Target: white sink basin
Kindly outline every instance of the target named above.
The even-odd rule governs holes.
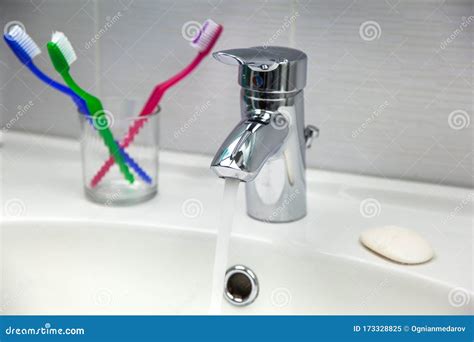
[[[216,230],[224,183],[208,171],[209,157],[181,156],[167,152],[161,154],[159,197],[138,206],[116,208],[98,206],[87,201],[83,196],[77,143],[71,141],[9,133],[6,145],[2,147],[2,206],[6,214],[1,221],[1,307],[3,314],[207,314],[209,309]],[[261,291],[256,301],[247,307],[236,307],[224,302],[223,313],[240,314],[473,314],[472,267],[473,257],[472,190],[378,179],[317,171],[308,171],[308,216],[299,222],[287,224],[267,224],[250,219],[245,214],[243,190],[239,192],[229,263],[247,265],[257,274]],[[373,254],[360,245],[358,238],[363,229],[394,224],[412,228],[427,239],[435,250],[435,258],[427,264],[411,266],[398,265]],[[376,199],[379,204],[377,215],[362,213],[361,204],[369,198]],[[191,216],[183,207],[190,199],[198,208]]]
[[[138,227],[115,224],[56,222],[7,223],[3,230],[3,270],[4,314],[206,314],[209,306],[211,277],[214,246],[214,236],[208,233],[183,231],[174,229]],[[280,249],[259,241],[237,238],[232,243],[231,261],[245,264],[254,270],[260,282],[260,294],[254,303],[244,308],[234,308],[225,302],[223,311],[233,313],[278,314],[469,314],[469,306],[454,307],[448,302],[450,287],[436,282],[387,270],[358,261],[295,248]]]

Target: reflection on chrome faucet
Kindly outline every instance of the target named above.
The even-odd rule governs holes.
[[[302,51],[281,47],[253,47],[255,48],[227,50],[214,53],[216,59],[226,64],[239,65],[239,83],[242,87],[241,92],[241,120],[231,132],[217,152],[211,164],[211,168],[221,178],[236,178],[246,183],[247,212],[253,218],[269,222],[289,222],[303,218],[306,214],[305,149],[311,146],[312,139],[318,135],[318,129],[313,126],[304,127],[304,104],[303,89],[306,83],[306,74],[307,56]]]

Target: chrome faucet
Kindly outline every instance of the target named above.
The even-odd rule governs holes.
[[[301,51],[283,47],[273,47],[269,46],[227,50],[214,53],[213,57],[222,63],[239,66],[239,83],[241,87],[241,120],[225,140],[217,152],[211,164],[211,168],[220,178],[236,178],[246,183],[247,214],[258,220],[270,222],[289,222],[303,218],[306,214],[305,150],[311,146],[312,139],[318,135],[318,129],[312,125],[304,127],[304,104],[303,89],[306,83],[307,55]]]

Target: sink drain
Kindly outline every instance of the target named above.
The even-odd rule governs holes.
[[[235,265],[227,270],[225,278],[225,283],[224,296],[229,303],[238,306],[243,306],[251,304],[258,297],[259,287],[257,277],[253,271],[244,265]]]

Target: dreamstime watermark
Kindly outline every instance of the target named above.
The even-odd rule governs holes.
[[[291,303],[292,297],[291,292],[286,288],[280,287],[282,288],[275,288],[271,293],[271,302],[273,306],[280,308],[287,306]]]
[[[380,215],[381,211],[381,205],[379,201],[373,198],[368,198],[363,200],[360,204],[360,211],[361,215],[365,218],[372,218],[377,216]]]
[[[25,215],[26,213],[26,204],[21,199],[17,198],[13,198],[8,200],[4,203],[4,215],[7,217],[20,217]]]
[[[203,25],[199,22],[195,21],[189,21],[185,23],[184,23],[182,27],[181,32],[183,38],[188,41],[193,41],[197,36],[201,30]]]
[[[295,11],[291,16],[285,16],[282,24],[272,35],[267,41],[262,44],[263,48],[266,49],[270,45],[277,41],[280,36],[284,33],[294,24],[296,20],[299,16],[299,12]]]
[[[121,11],[118,11],[115,15],[111,16],[106,16],[106,21],[104,25],[99,29],[91,39],[84,44],[84,48],[87,50],[89,49],[97,43],[115,24],[121,19],[123,15]]]
[[[359,29],[359,33],[361,38],[366,41],[372,41],[380,38],[382,32],[381,27],[378,22],[374,21],[365,21],[360,25]]]
[[[17,107],[17,111],[14,117],[9,120],[2,128],[2,132],[5,133],[9,130],[14,127],[17,122],[25,115],[26,115],[29,110],[34,106],[34,102],[30,100],[27,104],[23,105],[18,105]]]
[[[282,112],[272,115],[272,117],[270,121],[271,126],[277,130],[281,130],[285,129],[291,125],[291,117],[288,113],[283,111],[283,110],[279,110]]]
[[[97,305],[102,306],[109,306],[112,302],[112,294],[110,290],[106,289],[99,289],[94,295],[94,301]]]
[[[210,106],[211,102],[210,99],[196,109],[191,116],[187,119],[183,125],[176,130],[175,130],[173,135],[176,140],[178,138],[183,134],[200,118],[203,113],[207,111]]]
[[[31,280],[28,276],[28,278],[20,280],[21,281],[15,283],[9,290],[3,290],[3,296],[0,297],[0,314],[5,311],[10,307],[16,305],[30,286]],[[0,239],[0,245],[1,243],[1,237]]]
[[[364,122],[355,129],[352,132],[352,138],[357,138],[360,134],[364,132],[366,128],[378,118],[386,109],[389,105],[389,102],[386,100],[375,110],[371,113],[369,117],[366,118]]]
[[[113,206],[117,200],[118,201],[121,197],[122,193],[122,189],[119,189],[113,193],[106,195],[107,199],[104,204],[106,206]]]
[[[445,219],[443,223],[445,224],[447,223],[459,215],[460,212],[467,206],[473,203],[474,201],[474,192],[470,192],[465,198],[461,200],[461,201],[448,215]]]
[[[53,328],[50,323],[45,323],[44,326],[37,328],[16,328],[11,326],[7,327],[4,331],[6,335],[85,335],[85,328]]]
[[[440,43],[440,48],[443,50],[459,36],[464,30],[468,28],[471,23],[474,22],[474,16],[470,15],[472,16],[467,17],[463,16],[462,18],[462,22],[460,23],[459,27],[454,30],[449,36]]]
[[[192,198],[185,200],[182,205],[182,213],[185,217],[190,218],[196,218],[201,216],[203,212],[203,205],[201,201],[197,199],[193,198]]]
[[[466,111],[458,109],[451,112],[448,117],[448,123],[451,128],[455,130],[461,130],[470,126],[470,117],[468,113]]]
[[[471,297],[468,291],[464,288],[460,287],[456,287],[456,288],[451,289],[448,295],[448,300],[451,306],[458,308],[469,304],[471,299]]]
[[[93,124],[94,128],[98,130],[104,130],[112,128],[114,124],[115,120],[113,113],[107,110],[101,110],[94,115]]]
[[[387,287],[389,283],[389,282],[387,278],[385,278],[374,288],[363,298],[362,302],[362,306],[367,306],[370,301],[374,298],[376,298],[379,296],[383,289]]]
[[[296,200],[301,193],[299,189],[295,189],[294,191],[290,193],[285,195],[285,197],[280,205],[272,211],[273,212],[269,215],[265,221],[269,222],[273,222],[277,217],[279,217],[282,212],[286,210],[291,203]]]
[[[4,36],[7,37],[10,32],[10,30],[16,26],[19,26],[23,32],[26,32],[26,29],[23,23],[19,21],[9,21],[4,27]]]

